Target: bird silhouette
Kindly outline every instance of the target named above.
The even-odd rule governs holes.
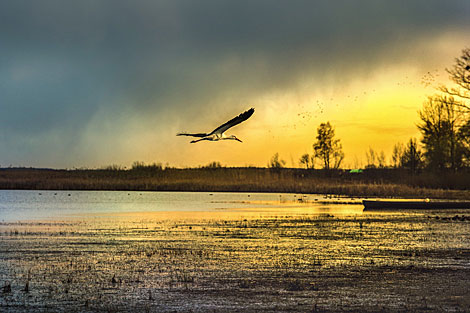
[[[196,143],[200,141],[206,140],[210,141],[229,140],[235,140],[243,142],[234,135],[227,136],[225,133],[228,129],[241,123],[246,120],[252,116],[254,112],[254,108],[251,108],[225,123],[221,125],[209,133],[178,133],[177,136],[188,136],[201,138],[201,139],[194,140],[190,143]]]

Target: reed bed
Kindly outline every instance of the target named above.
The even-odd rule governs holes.
[[[238,168],[198,168],[186,169],[141,167],[133,170],[114,169],[108,170],[73,170],[27,169],[22,168],[0,169],[0,189],[66,190],[128,190],[151,191],[203,191],[236,192],[267,192],[332,194],[359,197],[386,197],[470,199],[470,176],[468,172],[454,173],[427,173],[411,174],[407,171],[396,169],[372,169],[356,175],[343,170],[330,171],[294,169]]]

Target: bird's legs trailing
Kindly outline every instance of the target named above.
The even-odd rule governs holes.
[[[178,133],[177,136],[184,136],[201,137],[205,137],[209,135],[205,133]]]
[[[208,137],[204,138],[203,138],[196,140],[191,141],[190,143],[196,143],[200,141],[207,140],[212,140]]]

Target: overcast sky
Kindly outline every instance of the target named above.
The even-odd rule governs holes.
[[[433,86],[446,78],[445,67],[450,67],[462,49],[470,46],[470,0],[350,1],[221,1],[123,1],[119,0],[39,1],[4,0],[0,2],[0,166],[73,167],[98,167],[111,164],[129,165],[136,160],[167,163],[178,166],[194,166],[215,161],[234,166],[253,165],[264,166],[276,151],[291,165],[296,165],[301,153],[311,153],[316,127],[322,122],[331,120],[343,145],[349,164],[360,163],[368,146],[390,153],[393,143],[420,136],[416,130],[417,112],[426,96],[435,92]],[[252,118],[229,131],[245,142],[204,142],[191,145],[186,138],[174,136],[179,131],[206,132],[251,107],[256,110]]]

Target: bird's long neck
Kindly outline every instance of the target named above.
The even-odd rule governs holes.
[[[243,142],[234,135],[230,135],[232,136],[228,136],[224,138],[221,139],[230,140],[235,140],[241,142]]]

